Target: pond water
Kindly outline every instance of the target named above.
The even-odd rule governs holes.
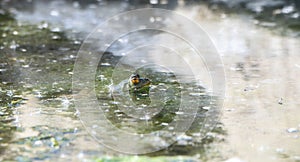
[[[226,89],[224,106],[220,106],[219,102],[223,97],[214,95],[212,77],[205,64],[214,64],[192,54],[194,52],[185,43],[179,44],[178,38],[160,31],[145,31],[128,34],[112,44],[104,54],[95,71],[94,79],[94,97],[89,89],[80,89],[80,85],[74,89],[74,73],[83,66],[74,66],[82,42],[98,45],[102,42],[90,42],[86,37],[97,25],[115,14],[135,8],[152,6],[143,4],[129,5],[136,2],[94,2],[88,3],[65,1],[42,2],[38,1],[18,3],[11,1],[1,11],[1,20],[0,97],[0,142],[0,161],[10,160],[19,161],[52,161],[56,160],[67,161],[130,161],[134,160],[145,161],[294,161],[300,161],[300,113],[298,97],[300,93],[299,77],[300,71],[300,41],[296,34],[281,34],[275,29],[261,28],[251,16],[235,14],[209,8],[206,4],[189,5],[179,1],[176,8],[173,4],[159,7],[168,7],[196,22],[209,36],[221,57],[226,77]],[[143,97],[134,95],[118,89],[135,70],[152,81],[149,94]],[[123,131],[141,135],[130,138],[111,128],[108,122]],[[118,152],[145,151],[148,153],[138,157]],[[187,35],[195,35],[194,31],[178,25],[178,30],[184,30]],[[173,131],[177,123],[183,123],[182,127],[189,130]],[[184,52],[178,54],[166,46],[174,46]],[[142,45],[159,43],[165,46],[146,46],[142,48],[134,48]],[[93,109],[84,109],[94,104]],[[108,29],[109,33],[113,33],[114,29]],[[157,22],[158,27],[165,24]],[[95,47],[95,52],[102,53]],[[183,105],[185,112],[180,111]],[[91,98],[96,100],[81,100]],[[147,66],[140,66],[145,62]],[[83,82],[85,75],[81,75]],[[112,139],[119,139],[115,143]],[[90,87],[88,82],[85,86]],[[157,150],[152,152],[146,150]]]

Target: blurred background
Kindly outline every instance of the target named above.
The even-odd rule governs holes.
[[[300,162],[300,103],[299,99],[300,93],[299,77],[300,73],[300,0],[294,0],[106,0],[0,0],[0,151],[0,161],[165,161],[225,161],[232,162],[253,161]],[[100,24],[116,14],[140,8],[159,8],[171,10],[188,18],[198,24],[207,33],[217,49],[223,62],[226,82],[225,102],[216,116],[204,116],[207,111],[217,106],[207,98],[219,98],[211,95],[209,83],[211,78],[206,75],[205,64],[186,53],[182,56],[199,72],[198,81],[179,85],[173,74],[155,69],[138,69],[157,84],[162,83],[173,88],[165,97],[169,98],[164,111],[146,125],[133,120],[116,108],[119,103],[115,103],[108,95],[114,68],[123,56],[123,51],[148,42],[163,42],[160,32],[140,33],[118,40],[104,53],[95,77],[97,96],[101,107],[106,113],[107,118],[115,125],[126,130],[135,130],[143,133],[163,128],[174,118],[178,94],[182,92],[189,94],[191,100],[202,99],[198,107],[192,101],[189,106],[196,109],[198,113],[193,124],[186,134],[177,138],[175,143],[169,147],[160,151],[139,156],[128,155],[110,149],[96,142],[85,130],[79,118],[79,114],[74,108],[74,100],[72,96],[72,83],[73,67],[80,47],[89,34]],[[133,56],[123,67],[130,68],[142,58]],[[172,62],[172,58],[153,56],[152,60],[157,61],[166,60]],[[215,118],[213,124],[205,126],[204,118]],[[158,25],[164,26],[165,20],[155,20]],[[132,20],[131,25],[139,25],[138,20]],[[158,139],[157,143],[164,143],[163,139]],[[190,34],[197,34],[192,31],[186,31]]]

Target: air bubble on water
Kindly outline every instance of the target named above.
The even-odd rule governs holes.
[[[285,152],[284,151],[284,149],[282,148],[276,148],[276,152],[281,153]]]
[[[176,128],[172,127],[168,127],[168,130],[172,131],[173,130]]]
[[[295,133],[300,131],[296,128],[288,128],[287,131],[289,133]]]
[[[58,12],[60,11],[52,10],[50,13],[51,16],[59,16],[60,13]]]
[[[282,10],[281,9],[277,9],[273,11],[273,15],[277,15],[282,13]]]
[[[22,65],[23,68],[29,68],[29,64],[25,65]]]
[[[278,100],[278,104],[282,105],[283,103],[283,98],[282,97]]]
[[[14,35],[18,35],[19,34],[18,31],[13,31],[12,34]]]
[[[61,103],[64,108],[70,107],[69,106],[71,103],[69,99],[65,96],[64,96],[62,100],[61,98],[62,103]]]
[[[74,114],[74,116],[75,116],[79,117],[80,115],[80,113],[77,109]]]
[[[189,93],[190,96],[200,96],[204,94],[205,93]]]
[[[291,17],[296,19],[299,18],[300,14],[299,16],[299,13],[295,13],[291,15]]]
[[[150,17],[149,21],[152,23],[155,22],[155,18],[154,17]]]
[[[73,133],[77,133],[78,132],[78,128],[74,128]]]
[[[202,109],[206,110],[210,110],[211,107],[207,106],[203,106],[205,107],[202,107]]]
[[[53,32],[61,32],[61,29],[59,27],[55,27],[50,30]]]
[[[112,64],[108,63],[101,63],[101,66],[110,66]]]
[[[146,29],[148,27],[144,25],[140,25],[142,26],[139,26],[139,29],[143,30],[141,29]]]
[[[79,8],[80,6],[79,2],[75,1],[73,3],[73,7],[75,8]]]
[[[12,97],[14,95],[12,90],[8,90],[6,94],[7,96]]]
[[[155,20],[158,21],[162,21],[162,17],[156,17]]]
[[[52,88],[56,86],[57,84],[58,86],[58,82],[53,82],[52,84]]]
[[[260,25],[266,27],[272,27],[276,26],[276,23],[274,22],[261,22]]]
[[[51,37],[53,38],[51,39],[56,40],[61,39],[61,37],[57,35],[55,35]]]
[[[119,110],[114,110],[114,113],[121,113],[123,111]]]
[[[35,141],[33,145],[36,146],[40,146],[44,143],[40,140],[36,140],[38,141]]]
[[[73,43],[77,45],[82,43],[78,40],[74,40]]]
[[[71,49],[67,47],[59,47],[58,50],[63,51],[69,51]]]
[[[91,9],[96,9],[97,7],[97,5],[93,4],[91,4],[87,7]]]
[[[150,4],[158,4],[158,0],[150,0]]]
[[[14,41],[13,40],[10,44],[9,48],[11,49],[15,49],[14,50],[18,47],[20,46]]]
[[[246,162],[237,157],[233,157],[231,158],[226,160],[225,162]]]
[[[102,33],[104,31],[100,29],[97,29],[98,34],[99,33]]]
[[[151,116],[147,115],[144,116],[139,119],[142,120],[147,120],[147,121],[151,119]]]
[[[178,136],[176,140],[177,140],[177,144],[180,145],[186,145],[191,141],[192,141],[193,138],[189,136],[185,135],[182,135]]]
[[[201,135],[201,133],[192,133],[192,136],[196,137],[200,137]]]
[[[21,50],[22,52],[26,52],[28,51],[24,48],[22,48]]]
[[[117,40],[121,43],[128,43],[128,39],[123,39],[121,38]]]
[[[162,126],[168,126],[170,124],[168,123],[161,123]]]
[[[288,14],[294,11],[295,10],[294,6],[290,5],[292,6],[287,6],[282,8],[282,13],[284,14]]]
[[[258,149],[259,151],[263,152],[269,149],[269,148],[270,147],[261,145]]]
[[[38,26],[39,29],[44,29],[48,28],[48,23],[45,22],[39,25]]]
[[[77,57],[76,56],[72,55],[68,56],[72,59]]]
[[[180,111],[174,113],[177,115],[181,115],[185,113],[181,111]]]
[[[227,15],[223,13],[222,13],[220,17],[223,19],[227,18]]]
[[[36,97],[41,98],[43,97],[41,92],[39,91],[36,92]]]
[[[82,159],[84,157],[84,153],[82,152],[81,152],[76,156],[80,159]],[[94,132],[93,134],[95,134]]]
[[[168,4],[168,0],[161,0],[160,3],[164,5]]]
[[[115,116],[119,117],[125,116],[123,114],[118,114]],[[120,119],[121,119],[122,118],[120,118]]]

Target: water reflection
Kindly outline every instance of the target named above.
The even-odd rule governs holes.
[[[78,121],[77,114],[72,108],[72,100],[70,96],[72,69],[77,51],[86,34],[90,32],[94,26],[113,14],[135,8],[131,6],[142,1],[133,1],[120,3],[103,1],[60,1],[48,2],[32,1],[1,1],[1,7],[14,13],[18,23],[6,23],[6,21],[14,21],[12,15],[1,14],[1,54],[0,61],[1,109],[0,113],[1,125],[1,158],[9,160],[55,160],[59,157],[69,160],[81,160],[108,154],[118,154],[97,145],[83,129]],[[157,6],[173,8],[177,5],[176,11],[184,14],[201,24],[212,37],[223,56],[228,84],[227,102],[222,120],[229,134],[223,154],[224,158],[240,155],[239,159],[256,161],[264,159],[280,161],[285,160],[299,160],[299,144],[296,140],[299,136],[299,104],[298,100],[299,92],[299,40],[274,34],[256,27],[252,24],[259,24],[270,27],[276,26],[274,19],[288,20],[287,25],[297,30],[299,26],[299,1],[286,1],[210,1],[211,9],[215,10],[217,2],[223,3],[233,9],[237,6],[245,7],[256,15],[258,21],[248,22],[253,19],[241,19],[226,13],[213,12],[208,8],[201,6],[180,6],[180,1],[166,4],[162,1],[152,1],[152,4],[141,4],[141,6]],[[190,130],[184,135],[177,138],[176,143],[167,149],[154,153],[148,156],[169,155],[193,155],[199,159],[208,160],[214,159],[218,151],[210,148],[212,143],[224,140],[223,131],[224,126],[220,123],[204,138],[200,137],[210,129],[207,125],[198,125],[206,119],[208,110],[214,110],[214,102],[208,103],[213,97],[198,85],[194,84],[183,86],[176,85],[176,80],[164,72],[151,78],[158,78],[155,82],[165,82],[160,76],[167,76],[171,79],[166,82],[176,86],[175,91],[167,91],[170,97],[176,97],[176,92],[186,92],[192,101],[201,97],[201,104],[198,108],[197,117]],[[129,117],[117,108],[119,102],[110,102],[111,98],[107,97],[107,87],[110,83],[111,72],[102,71],[97,77],[99,84],[99,101],[109,120],[119,127],[140,132],[146,132],[167,127],[175,115],[183,115],[184,113],[173,108],[177,105],[178,98],[169,98],[169,105],[160,114],[155,110],[156,117],[152,120],[148,117],[142,118],[138,126],[136,120]],[[116,66],[123,54],[106,52],[101,67]],[[151,105],[151,89],[148,96],[127,96],[133,100],[142,99],[134,102],[138,105]],[[125,47],[131,47],[126,43],[135,41],[132,39],[121,39],[114,52]],[[199,60],[190,59],[200,72],[204,67],[198,64]],[[36,95],[39,100],[32,96],[23,97],[17,90]],[[172,58],[162,56],[154,58],[155,61],[171,60]],[[150,33],[146,37],[157,37],[156,41],[161,41],[158,33]],[[136,41],[147,41],[144,36],[136,37]],[[168,88],[158,87],[157,91],[160,92]],[[19,110],[15,107],[25,103]],[[24,22],[36,24],[27,26]],[[162,21],[158,18],[149,21]],[[19,84],[25,87],[14,86]],[[231,153],[233,149],[237,154]],[[161,143],[165,142],[160,138]],[[140,60],[130,60],[135,62]]]

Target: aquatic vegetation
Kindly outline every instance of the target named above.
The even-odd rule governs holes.
[[[74,43],[74,41],[66,38],[63,32],[52,31],[48,27],[39,25],[34,25],[16,22],[12,16],[6,13],[0,15],[0,48],[1,52],[0,63],[0,137],[1,144],[0,149],[0,154],[2,155],[9,145],[16,144],[23,146],[30,145],[30,147],[51,147],[55,148],[63,146],[66,139],[60,137],[59,133],[66,134],[64,130],[46,128],[38,130],[38,127],[32,129],[41,132],[39,135],[23,139],[13,139],[16,132],[23,131],[16,118],[19,112],[17,109],[21,104],[27,104],[26,95],[33,94],[45,103],[49,104],[48,98],[58,98],[64,95],[71,94],[71,81],[73,65],[75,59],[75,55],[79,45]],[[1,161],[4,157],[7,160],[26,160],[30,161],[33,160],[22,155],[17,155],[23,150],[21,149],[3,157],[1,155]],[[49,153],[43,152],[36,159],[42,159],[49,158]]]
[[[0,155],[6,145],[3,143],[6,143],[10,141],[12,137],[12,133],[16,130],[16,126],[13,123],[14,119],[15,107],[23,103],[24,99],[25,100],[21,94],[21,92],[16,90],[11,86],[4,86],[4,85],[0,83],[0,141],[4,144],[0,146]]]
[[[190,98],[201,98],[200,107],[192,107],[196,104],[197,100],[190,99],[189,102],[191,107],[198,109],[197,115],[194,120],[191,126],[186,133],[187,138],[183,138],[175,143],[166,150],[160,151],[146,155],[151,156],[176,155],[190,155],[201,154],[203,160],[209,157],[205,157],[205,152],[209,147],[210,144],[214,142],[221,142],[224,138],[225,132],[221,123],[218,123],[214,126],[207,124],[207,115],[208,110],[216,109],[215,116],[217,121],[218,112],[216,107],[216,103],[210,101],[217,101],[217,97],[207,95],[204,88],[191,83],[185,84],[177,82],[175,75],[167,73],[155,71],[148,69],[138,69],[138,72],[146,76],[151,79],[150,94],[154,87],[161,87],[155,91],[165,95],[163,95],[155,99],[149,97],[149,95],[141,97],[137,101],[131,100],[139,107],[135,107],[122,100],[115,101],[116,94],[121,93],[122,96],[126,93],[131,94],[128,90],[123,91],[122,87],[118,89],[114,96],[110,96],[110,86],[121,86],[117,83],[113,83],[112,77],[113,75],[113,67],[102,67],[97,71],[95,87],[100,107],[105,114],[106,118],[115,126],[126,131],[132,131],[141,134],[145,134],[164,129],[170,123],[175,120],[177,115],[180,114],[179,108],[181,100],[181,93],[190,94]],[[163,104],[155,105],[159,107],[162,106],[159,112],[157,112],[154,116],[147,118],[133,118],[129,112],[134,111],[135,114],[140,111],[147,112],[156,111],[155,107],[147,107],[154,103],[159,103],[158,99],[164,99]],[[204,134],[208,134],[205,138],[201,138]],[[127,95],[129,101],[132,95]],[[213,155],[219,157],[218,152]],[[124,80],[125,84],[128,80]],[[124,106],[126,111],[124,113]],[[206,123],[205,127],[203,123]],[[213,119],[211,122],[214,123]]]

